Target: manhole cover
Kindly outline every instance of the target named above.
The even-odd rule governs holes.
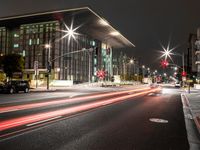
[[[151,122],[160,123],[168,123],[168,120],[157,118],[151,118],[149,119]]]

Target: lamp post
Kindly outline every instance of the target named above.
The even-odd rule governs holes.
[[[147,68],[148,74],[149,76],[150,74],[150,68],[149,67]]]
[[[50,68],[47,68],[47,71],[50,72],[48,69],[51,69],[51,62],[52,62],[58,59],[59,58],[64,57],[68,55],[77,53],[85,51],[88,53],[89,58],[88,63],[89,61],[88,66],[88,71],[89,69],[88,76],[89,76],[88,79],[89,84],[91,81],[91,62],[90,64],[91,60],[90,62],[91,58],[91,52],[95,49],[93,48],[88,48],[90,49],[83,48],[83,49],[71,52],[66,53],[55,58],[51,60],[49,56],[48,59],[48,65],[50,65]],[[48,44],[46,44],[45,47],[46,48],[48,49],[48,54],[50,54],[50,47],[52,47]],[[47,89],[49,89],[49,79],[48,77],[47,80]],[[47,77],[49,76],[49,72],[47,75]],[[60,73],[60,69],[59,67],[59,71]]]
[[[165,47],[163,52],[162,50],[162,56],[160,57],[165,57],[165,61],[166,61],[168,57],[172,60],[171,55],[181,56],[180,57],[182,58],[183,72],[185,72],[184,61],[184,53],[181,54],[177,53],[172,53],[172,50],[174,50],[174,48],[169,50],[169,46],[166,50]]]
[[[91,52],[92,53],[94,49],[93,48],[89,48],[87,51],[89,57],[88,64],[89,62],[88,67],[89,67],[88,70],[89,71],[88,74],[88,82],[90,85],[91,81],[91,54],[92,56]]]
[[[45,44],[45,47],[47,51],[47,90],[49,90],[49,75],[51,71],[51,67],[50,56],[50,49],[51,47],[50,42],[47,44]]]
[[[124,72],[124,74],[123,72],[124,76],[124,80],[125,80],[126,68],[128,64],[134,64],[134,60],[132,58],[128,58],[131,59],[126,63],[124,59],[123,62],[123,66],[124,70],[123,68]]]
[[[73,28],[73,21],[70,26],[70,27],[68,26],[63,22],[66,29],[64,30],[59,30],[64,33],[65,33],[64,36],[63,36],[59,39],[58,40],[58,41],[66,37],[68,37],[68,46],[69,44],[71,39],[73,38],[74,40],[76,39],[75,35],[79,35],[80,34],[76,32],[77,28],[78,30],[80,26],[79,26],[75,28]],[[50,56],[51,52],[51,45],[52,39],[50,39],[48,43],[49,44],[45,44],[45,47],[47,51],[47,90],[49,90],[49,75],[51,71],[51,62],[55,60],[54,58],[54,60],[50,60],[51,58],[50,59],[51,54]]]
[[[142,65],[142,76],[144,80],[144,77],[145,65]]]

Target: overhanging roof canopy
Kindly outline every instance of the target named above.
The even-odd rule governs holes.
[[[81,25],[81,29],[79,27],[80,33],[86,34],[90,36],[95,39],[97,39],[106,43],[110,45],[115,48],[132,47],[134,47],[134,44],[132,43],[126,38],[118,31],[110,25],[110,23],[101,17],[88,7],[83,7],[81,8],[71,9],[41,13],[27,15],[10,17],[4,18],[0,18],[0,27],[4,26],[9,27],[14,27],[18,25],[25,24],[41,22],[47,21],[60,20],[64,20],[67,24],[71,23],[73,17],[75,27]]]

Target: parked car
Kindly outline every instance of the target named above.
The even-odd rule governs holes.
[[[181,87],[181,83],[179,82],[175,82],[175,87],[179,87],[180,88]]]
[[[1,84],[0,87],[0,92],[13,94],[14,93],[18,93],[20,91],[25,91],[23,92],[28,93],[30,88],[29,82],[24,80],[14,80],[10,81],[5,83],[6,84]]]

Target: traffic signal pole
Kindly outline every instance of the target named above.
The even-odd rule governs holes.
[[[49,82],[50,78],[49,78],[51,70],[51,68],[50,64],[51,66],[50,61],[50,47],[52,46],[49,46],[48,49],[48,57],[47,62],[48,60],[47,65],[47,90],[49,90]]]

